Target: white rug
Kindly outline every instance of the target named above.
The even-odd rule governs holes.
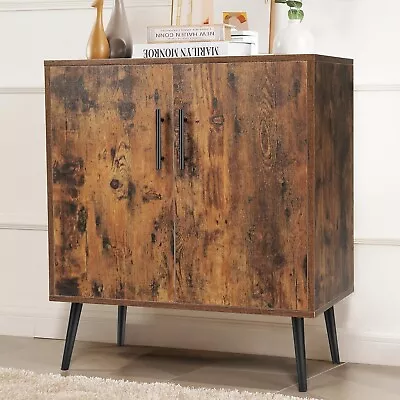
[[[255,393],[210,389],[201,389],[189,388],[167,383],[153,383],[149,384],[79,376],[72,376],[64,377],[60,375],[44,374],[37,374],[29,371],[0,368],[0,400],[7,400],[173,400],[295,400],[299,398],[275,394]]]

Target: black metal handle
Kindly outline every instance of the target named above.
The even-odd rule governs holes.
[[[185,156],[184,135],[184,113],[183,109],[179,109],[179,162],[180,170],[183,170],[185,167]]]
[[[161,141],[161,113],[160,109],[156,109],[156,168],[157,170],[161,170],[161,164],[162,160],[161,149],[162,148]]]

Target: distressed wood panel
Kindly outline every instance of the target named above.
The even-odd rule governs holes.
[[[298,61],[301,62],[315,62],[338,63],[345,65],[353,65],[353,60],[344,58],[328,56],[308,54],[284,54],[280,55],[268,55],[246,56],[230,56],[195,58],[179,58],[139,59],[119,59],[85,60],[45,60],[45,66],[85,66],[122,65],[126,66],[137,65],[158,65],[189,64],[228,63],[232,63],[251,62],[255,63],[260,62],[267,63],[271,62],[275,63],[292,62]]]
[[[185,141],[186,164],[184,172],[177,169],[176,192],[176,281],[177,301],[184,303],[216,305],[284,312],[288,310],[308,310],[307,261],[307,109],[307,62],[267,62],[232,63],[181,65],[174,65],[174,97],[175,111],[182,107],[185,112]],[[176,136],[176,153],[178,153],[178,140]]]
[[[50,300],[114,304],[311,317],[318,315],[353,291],[353,69],[351,60],[309,55],[289,55],[175,60],[124,60],[46,61],[46,84],[50,265]],[[155,172],[155,107],[161,107],[163,119],[163,170]],[[179,171],[178,108],[185,110],[186,167]]]
[[[172,97],[171,93],[172,71],[169,66],[108,66],[85,67],[52,66],[46,68],[47,98],[47,132],[49,187],[50,253],[50,297],[72,296],[81,299],[113,299],[135,301],[172,301],[174,296],[173,277],[173,207],[172,143],[170,135]],[[155,170],[155,111],[159,107],[164,118],[163,129],[164,161],[161,173]]]
[[[314,307],[321,312],[353,291],[354,287],[353,186],[353,66],[336,63],[328,63],[316,62],[315,67],[315,199],[315,298]]]

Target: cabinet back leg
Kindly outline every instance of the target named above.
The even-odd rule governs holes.
[[[294,343],[296,360],[297,370],[298,386],[300,392],[307,392],[307,381],[306,358],[305,344],[304,325],[304,318],[296,318],[292,318],[292,322]]]
[[[335,320],[334,307],[332,307],[324,313],[325,317],[326,326],[329,343],[332,360],[333,364],[340,364],[340,359],[338,343],[336,325]]]
[[[72,303],[71,305],[68,325],[65,343],[63,356],[61,370],[65,371],[69,369],[72,354],[75,342],[78,327],[81,313],[83,304],[79,303]]]
[[[117,345],[122,347],[125,343],[125,338],[126,322],[127,310],[127,306],[118,306],[118,317],[117,338]]]

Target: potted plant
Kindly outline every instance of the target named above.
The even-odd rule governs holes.
[[[275,4],[285,4],[289,7],[288,12],[288,25],[277,34],[273,43],[273,54],[297,54],[312,53],[314,50],[314,39],[311,33],[302,23],[305,15],[303,9],[303,0],[275,0]]]

